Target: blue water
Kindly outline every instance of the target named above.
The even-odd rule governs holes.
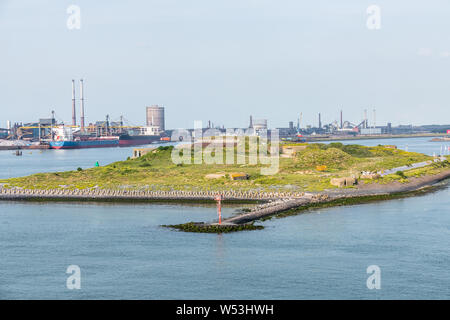
[[[325,143],[340,142],[344,144],[358,144],[367,146],[388,145],[396,145],[399,149],[406,150],[410,152],[417,152],[424,153],[430,155],[440,155],[445,149],[450,147],[450,141],[440,142],[431,142],[432,137],[421,137],[419,138],[400,138],[378,139],[360,139],[352,140],[332,141],[320,142]]]
[[[64,149],[56,150],[52,149],[46,150],[23,150],[22,156],[16,156],[15,151],[9,150],[4,150],[0,151],[0,179],[29,175],[35,173],[65,171],[75,170],[79,167],[84,169],[94,167],[97,160],[100,165],[105,165],[113,162],[125,160],[132,156],[134,147],[117,147],[115,148],[74,149]],[[154,144],[136,147],[139,148],[150,148],[171,144]]]
[[[159,225],[195,221],[215,220],[215,208],[211,206],[199,206],[152,204],[29,203],[19,202],[0,202],[0,299],[34,299],[38,298],[81,299],[288,299],[450,299],[450,251],[448,247],[450,236],[450,190],[448,186],[438,191],[417,197],[353,206],[322,209],[295,216],[263,222],[265,230],[220,235],[183,233],[163,228]],[[67,290],[65,269],[70,265],[78,265],[81,269],[81,290]],[[366,270],[369,265],[378,265],[381,270],[381,290],[369,290],[366,286],[367,275]],[[407,141],[410,151],[434,152],[434,145],[421,139],[395,139]],[[129,156],[123,149],[110,149],[110,160],[119,160],[120,156]],[[10,162],[0,155],[1,160],[12,164],[12,173],[27,173],[25,168],[14,169],[15,158]],[[66,158],[64,166],[72,166],[74,161],[80,161],[74,153]],[[222,213],[226,216],[233,214],[237,207],[227,206]],[[56,159],[48,158],[53,168],[61,167]],[[386,142],[369,140],[375,144]]]

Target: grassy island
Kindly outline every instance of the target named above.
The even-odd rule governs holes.
[[[46,189],[114,189],[169,191],[173,190],[196,191],[224,191],[228,190],[260,192],[317,191],[336,188],[330,184],[331,179],[340,177],[359,176],[361,172],[375,172],[432,160],[432,157],[422,154],[403,151],[391,146],[382,146],[368,147],[357,145],[344,145],[340,143],[327,144],[314,143],[303,144],[304,148],[288,156],[281,155],[279,162],[279,172],[273,175],[261,175],[261,168],[268,165],[260,164],[251,165],[247,160],[244,164],[174,164],[171,157],[174,146],[159,147],[140,157],[117,162],[101,167],[63,172],[34,174],[30,176],[0,180],[0,184],[5,188]],[[424,167],[372,179],[359,179],[363,183],[386,183],[394,181],[404,182],[413,177],[438,173],[448,166],[448,162],[444,161]],[[232,175],[237,172],[246,174],[246,179],[233,180]],[[248,151],[243,155],[248,160]],[[281,154],[284,146],[280,145]]]

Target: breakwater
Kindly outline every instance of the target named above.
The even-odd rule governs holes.
[[[108,201],[205,201],[212,202],[219,193],[225,201],[250,201],[263,202],[247,212],[223,220],[220,226],[216,223],[199,223],[195,225],[200,229],[196,232],[211,232],[210,227],[219,232],[221,227],[228,228],[234,226],[233,230],[240,231],[239,226],[291,210],[297,210],[318,203],[324,203],[346,199],[382,196],[386,199],[390,196],[412,192],[431,186],[443,180],[450,178],[450,169],[435,175],[413,178],[407,183],[395,182],[383,185],[374,183],[357,188],[339,189],[330,190],[319,193],[291,192],[273,192],[205,191],[201,192],[185,191],[155,191],[92,189],[59,189],[43,190],[0,187],[0,200],[51,200]],[[177,225],[177,229],[188,231],[192,223]]]
[[[270,200],[300,198],[306,194],[302,192],[264,192],[216,191],[163,191],[121,190],[99,189],[48,189],[44,190],[38,189],[6,188],[2,187],[0,190],[0,200],[49,200],[53,199],[80,200],[114,200],[118,201],[123,200],[201,200],[213,201],[219,193],[225,201],[266,201]]]
[[[276,214],[294,209],[301,209],[302,207],[317,203],[324,203],[338,200],[356,198],[364,198],[380,196],[390,196],[412,192],[431,186],[443,180],[450,178],[450,169],[435,175],[413,178],[409,183],[393,183],[385,185],[374,184],[366,188],[354,189],[353,188],[337,190],[331,190],[326,192],[313,194],[303,194],[300,198],[282,199],[257,206],[247,213],[232,217],[224,220],[223,224],[241,224],[263,219],[264,218],[272,216]]]

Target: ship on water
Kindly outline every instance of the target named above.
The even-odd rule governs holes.
[[[90,148],[111,147],[115,147],[119,146],[119,136],[108,136],[94,137],[78,135],[79,136],[74,136],[75,132],[72,127],[61,125],[53,129],[53,140],[49,142],[50,148],[53,149],[73,149]]]
[[[123,147],[126,146],[132,146],[149,144],[162,141],[162,131],[158,127],[154,126],[147,126],[145,127],[141,127],[134,129],[128,130],[126,133],[119,135],[119,146]]]
[[[118,137],[97,137],[99,138],[75,139],[71,141],[67,140],[57,141],[52,141],[49,143],[51,149],[71,149],[92,148],[111,147],[115,147],[119,146],[119,141]]]
[[[98,136],[98,137],[86,135],[82,135],[78,130],[68,126],[61,125],[57,127],[53,128],[53,140],[49,142],[50,148],[55,149],[77,149],[86,148],[119,147],[133,146],[149,144],[162,141],[162,132],[156,127],[151,126],[145,127],[141,127],[128,130],[124,133],[112,135]]]

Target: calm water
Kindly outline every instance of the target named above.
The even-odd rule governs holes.
[[[23,150],[23,156],[15,156],[15,151],[0,151],[0,179],[22,176],[43,172],[50,172],[76,170],[79,166],[84,169],[93,167],[97,161],[102,165],[108,164],[113,162],[125,160],[132,155],[134,147],[121,147],[119,148],[76,149],[74,150]],[[141,148],[171,145],[171,143],[166,143],[164,144],[154,144],[138,147]]]
[[[205,206],[128,204],[40,203],[0,202],[0,299],[57,298],[200,299],[279,299],[320,298],[329,299],[348,298],[352,299],[423,298],[450,299],[450,293],[450,240],[450,188],[445,188],[423,196],[356,206],[322,209],[291,217],[266,221],[264,230],[221,235],[182,233],[159,227],[164,224],[215,219],[215,207]],[[8,173],[2,172],[3,176],[28,174],[35,171],[35,165],[54,170],[72,169],[76,166],[92,166],[98,159],[102,163],[123,159],[131,153],[131,149],[108,149],[109,153],[97,149],[54,155],[32,154],[19,160],[7,152],[0,153],[2,167],[10,166]],[[400,148],[407,144],[409,150],[430,153],[439,152],[440,144],[419,139],[396,139],[391,142],[368,140],[368,144],[397,144]],[[66,289],[66,267],[74,264],[80,266],[82,274],[82,289],[73,291]],[[381,269],[381,290],[369,290],[366,286],[366,267],[377,264]],[[226,207],[223,215],[231,215],[237,207]],[[22,165],[19,161],[28,161],[33,168]]]

